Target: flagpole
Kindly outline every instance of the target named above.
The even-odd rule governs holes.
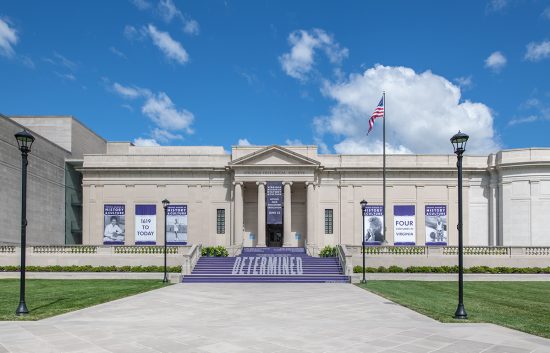
[[[383,102],[384,106],[383,115],[383,221],[384,229],[383,227],[384,235],[384,242],[387,238],[386,228],[387,230],[386,221],[386,157],[385,148],[386,142],[385,144],[386,134],[385,123],[386,119],[385,116],[386,110],[385,91],[383,91]]]

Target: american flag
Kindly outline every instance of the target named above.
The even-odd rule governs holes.
[[[369,128],[367,134],[368,135],[371,131],[373,128],[375,120],[376,119],[380,117],[384,118],[384,96],[382,96],[378,105],[375,109],[372,115],[369,120]]]

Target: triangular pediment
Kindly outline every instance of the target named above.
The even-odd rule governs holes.
[[[295,152],[280,146],[273,145],[266,147],[255,152],[244,156],[229,163],[229,165],[233,167],[244,166],[290,166],[317,167],[320,163],[317,161]]]

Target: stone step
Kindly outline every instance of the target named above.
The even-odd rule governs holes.
[[[289,283],[325,283],[329,282],[350,283],[350,277],[344,275],[338,259],[334,257],[326,258],[320,258],[308,256],[304,248],[243,248],[241,255],[236,257],[201,257],[190,275],[183,276],[182,282],[189,283],[210,283],[214,282],[223,283]],[[291,274],[283,271],[282,267],[277,267],[278,274],[262,275],[250,273],[253,269],[249,271],[250,263],[259,260],[247,258],[264,258],[270,258],[274,257],[287,258],[294,258],[288,270],[297,271],[297,262],[302,270],[302,274]],[[246,262],[243,268],[244,274],[233,274],[233,269],[236,263]]]
[[[331,276],[323,275],[305,275],[283,276],[265,276],[243,275],[189,275],[183,277],[182,282],[185,283],[350,283],[350,276],[336,275]]]

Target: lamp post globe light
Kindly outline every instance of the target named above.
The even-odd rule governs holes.
[[[360,283],[366,284],[365,269],[365,248],[366,244],[365,233],[365,210],[367,205],[367,201],[363,200],[360,203],[361,207],[362,227],[362,254],[363,268],[362,273],[363,275],[361,280]]]
[[[167,268],[167,217],[167,210],[170,203],[170,201],[166,199],[165,198],[162,202],[164,210],[164,274],[163,283],[167,283],[168,281]]]
[[[28,155],[31,151],[31,147],[35,139],[30,132],[25,129],[24,130],[14,135],[17,141],[20,152],[21,150],[22,160],[22,185],[21,208],[21,246],[20,250],[21,254],[20,279],[20,301],[16,311],[16,315],[24,315],[29,313],[28,309],[25,302],[25,274],[26,266],[25,268],[26,254],[26,229],[27,225],[26,212],[26,197],[27,177]]]
[[[468,135],[459,131],[458,133],[453,136],[450,140],[454,148],[454,152],[457,156],[458,182],[458,223],[457,227],[458,231],[458,251],[459,273],[459,284],[458,305],[454,317],[456,319],[467,319],[467,314],[464,307],[463,300],[463,224],[462,220],[463,216],[462,207],[463,209],[462,200],[462,158],[466,148],[466,144],[469,137]]]

